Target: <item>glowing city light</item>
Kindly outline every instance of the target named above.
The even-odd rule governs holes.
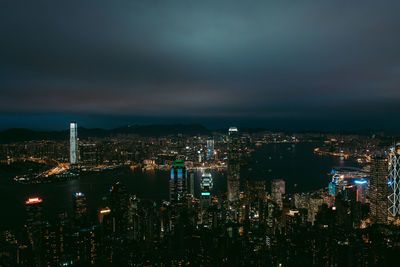
[[[81,192],[76,192],[75,195],[75,197],[84,197],[85,195]]]
[[[355,184],[364,185],[362,184],[367,184],[367,181],[365,180],[358,180],[354,181]]]
[[[29,204],[34,204],[41,203],[42,201],[42,199],[38,197],[31,197],[33,198],[30,198],[24,203]]]
[[[112,211],[108,208],[103,208],[105,209],[100,210],[100,213],[103,214],[108,214]]]

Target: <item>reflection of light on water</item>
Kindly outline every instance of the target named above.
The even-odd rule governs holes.
[[[145,177],[149,179],[154,182],[154,180],[155,182],[157,178],[156,171],[154,169],[150,171],[149,170],[141,169],[143,170],[139,170],[139,171],[143,177]],[[132,178],[136,178],[135,175],[137,173],[132,173]]]

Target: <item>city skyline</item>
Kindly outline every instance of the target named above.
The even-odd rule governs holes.
[[[184,263],[188,265],[222,266],[226,263],[237,266],[255,265],[318,266],[328,261],[330,265],[345,266],[344,262],[366,266],[376,263],[396,262],[388,253],[399,248],[398,164],[400,144],[390,143],[391,136],[303,132],[296,134],[263,130],[256,132],[241,132],[237,127],[200,134],[169,133],[165,127],[158,136],[143,136],[125,132],[112,137],[87,135],[81,137],[76,122],[71,122],[69,135],[62,139],[54,139],[49,134],[45,139],[18,141],[0,145],[1,186],[9,189],[3,193],[2,210],[9,215],[3,220],[0,241],[0,264],[15,266],[61,265],[66,266],[87,265],[134,266]],[[345,257],[340,257],[343,243],[352,252]]]
[[[0,266],[376,266],[397,266],[400,249],[400,125],[397,121],[400,111],[400,2],[395,0],[373,1],[311,1],[180,0],[10,1],[0,2],[0,181],[2,218],[0,222]]]

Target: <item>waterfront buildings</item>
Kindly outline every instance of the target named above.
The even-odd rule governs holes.
[[[207,159],[206,145],[209,135],[192,137],[180,136],[177,140],[174,136],[158,138],[146,137],[91,138],[79,142],[79,165],[85,174],[83,166],[95,164],[95,150],[104,151],[104,164],[116,171],[104,173],[104,183],[109,175],[119,175],[121,170],[146,173],[155,171],[162,174],[164,201],[159,194],[153,200],[136,197],[144,194],[140,187],[130,187],[131,192],[120,183],[114,183],[108,195],[108,187],[98,195],[93,195],[93,190],[88,191],[90,204],[84,192],[78,192],[72,195],[72,207],[57,216],[49,217],[50,209],[42,213],[41,199],[34,197],[26,202],[27,219],[20,234],[12,230],[0,231],[0,266],[66,266],[70,265],[89,266],[176,266],[180,265],[207,266],[280,266],[318,266],[328,264],[334,266],[345,266],[386,265],[388,252],[398,251],[400,240],[399,231],[394,220],[389,224],[374,225],[377,216],[372,214],[370,218],[368,204],[375,204],[370,195],[367,200],[369,173],[358,175],[351,174],[352,170],[340,169],[332,178],[337,197],[333,206],[333,199],[326,188],[313,191],[293,194],[286,188],[291,185],[292,179],[272,181],[270,195],[266,190],[266,184],[271,174],[267,171],[265,177],[259,176],[249,168],[242,177],[242,193],[237,186],[232,192],[237,192],[237,200],[233,202],[227,200],[225,180],[219,178],[228,173],[228,163],[234,166],[228,157],[235,158],[235,152],[249,155],[253,148],[242,136],[234,150],[235,132],[233,128],[227,139],[225,133],[215,138],[214,148],[221,160]],[[44,159],[48,156],[54,157],[59,153],[47,152],[48,144],[41,141],[5,147],[8,154],[28,159],[28,155],[38,155]],[[68,142],[63,139],[55,148],[65,154],[56,157],[64,164],[69,161]],[[275,135],[277,139],[285,143],[286,137]],[[382,182],[389,190],[390,179]],[[82,175],[87,183],[94,180]],[[256,163],[257,158],[248,158],[251,163]],[[201,170],[203,175],[196,180],[196,175]],[[285,150],[292,151],[293,147],[283,146]],[[202,154],[202,163],[198,162],[198,156]],[[37,149],[43,145],[45,152]],[[265,138],[254,136],[254,140]],[[44,200],[52,197],[43,195]]]
[[[96,166],[100,164],[100,156],[98,152],[98,147],[97,149],[96,143],[84,143],[80,142],[79,147],[79,158],[80,166],[83,167],[92,167]]]

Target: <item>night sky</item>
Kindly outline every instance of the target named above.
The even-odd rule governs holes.
[[[217,0],[195,0],[47,1],[24,1],[11,0],[0,2],[0,129],[15,127],[46,129],[67,129],[69,121],[76,120],[81,126],[110,128],[128,124],[171,123],[187,123],[198,122],[212,128],[225,127],[230,125],[292,129],[399,129],[400,99],[400,1],[352,1],[330,0],[317,1]]]

